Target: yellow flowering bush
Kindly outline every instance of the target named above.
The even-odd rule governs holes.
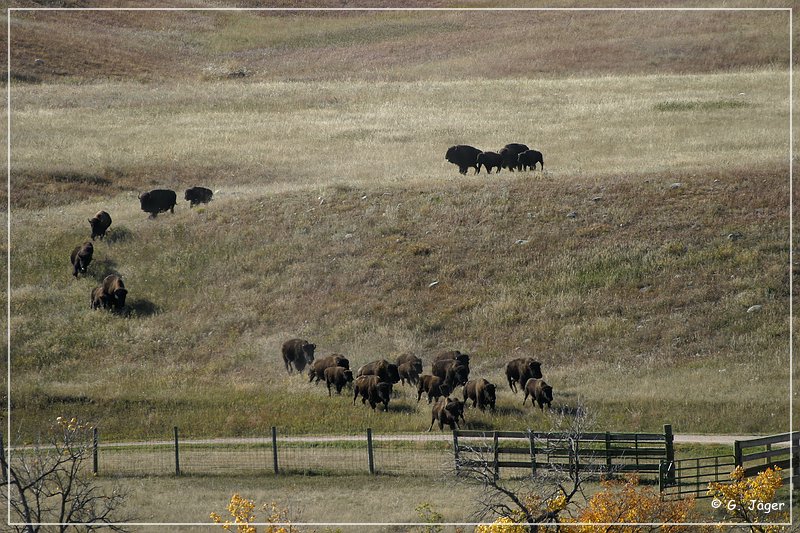
[[[783,522],[788,521],[788,513],[783,511],[787,506],[774,501],[777,492],[783,484],[780,467],[769,468],[759,473],[754,477],[746,478],[744,469],[738,465],[731,474],[731,482],[727,483],[713,482],[709,483],[708,495],[714,498],[718,507],[724,510],[734,521],[748,523],[751,531],[755,533],[770,533],[783,530],[780,527],[762,523],[767,522]]]
[[[251,500],[242,497],[238,494],[233,494],[227,509],[231,519],[225,520],[219,514],[212,512],[209,516],[216,524],[220,524],[226,531],[240,533],[258,533],[257,528],[250,524],[257,521],[254,511],[255,503]],[[262,533],[300,533],[297,529],[290,525],[277,525],[289,523],[288,510],[279,508],[275,502],[271,502],[269,506],[265,505],[261,509],[268,513],[264,521],[267,526]]]
[[[606,480],[601,482],[602,490],[591,497],[575,522],[584,524],[573,530],[585,533],[595,533],[598,527],[590,524],[623,524],[603,528],[604,531],[619,533],[640,533],[652,530],[651,526],[644,526],[636,524],[658,523],[659,524],[688,522],[696,501],[690,498],[673,502],[663,501],[657,491],[649,487],[640,487],[638,476],[631,474],[620,480]],[[662,525],[658,531],[671,533],[695,531],[700,529],[695,526]]]
[[[475,528],[475,533],[526,533],[530,530],[528,527],[520,524],[507,517],[500,517],[489,525],[480,525]]]

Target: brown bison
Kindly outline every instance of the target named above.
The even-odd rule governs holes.
[[[93,218],[88,219],[91,227],[91,239],[93,240],[97,237],[103,238],[112,221],[110,215],[105,211],[100,210]]]
[[[420,401],[422,393],[425,392],[427,396],[429,405],[434,399],[442,397],[449,397],[452,389],[448,385],[444,384],[442,379],[436,376],[428,375],[421,375],[417,385],[418,395],[417,402]]]
[[[482,166],[486,168],[487,173],[491,173],[491,168],[497,168],[498,174],[501,170],[503,159],[499,153],[489,151],[480,153],[477,157],[478,168],[476,173],[479,173]]]
[[[496,386],[485,379],[469,380],[464,387],[463,394],[465,406],[468,400],[472,400],[472,406],[484,411],[487,405],[493,411],[495,410],[496,396]]]
[[[91,309],[96,309],[101,308],[105,309],[110,307],[110,303],[107,296],[104,294],[102,285],[92,289],[90,293],[90,305]]]
[[[93,253],[93,245],[90,241],[86,241],[81,245],[77,246],[72,252],[70,256],[70,260],[73,267],[73,276],[77,278],[79,272],[85,274],[92,259]]]
[[[514,383],[518,383],[522,386],[531,378],[542,378],[541,367],[540,363],[531,358],[517,358],[508,362],[506,366],[506,374],[509,386],[513,393],[518,391]]]
[[[478,167],[477,158],[481,151],[480,149],[467,145],[456,145],[450,147],[446,153],[445,159],[451,163],[459,167],[459,173],[466,175],[468,168],[473,167],[478,173]]]
[[[317,345],[309,343],[305,340],[295,338],[285,341],[282,346],[282,355],[288,373],[292,374],[292,366],[298,372],[302,372],[306,366],[314,361],[314,351]]]
[[[414,362],[406,362],[398,365],[398,372],[402,386],[403,384],[404,386],[407,380],[410,385],[416,385],[419,380],[419,376],[420,374],[416,367]]]
[[[541,152],[534,150],[528,150],[518,154],[518,166],[520,170],[529,170],[527,169],[535,170],[537,163],[541,164],[541,169],[543,172],[543,156]]]
[[[309,382],[314,381],[315,383],[324,379],[324,373],[327,368],[337,366],[349,369],[349,360],[343,356],[338,354],[333,354],[319,359],[315,359],[311,365],[308,373],[309,377]]]
[[[423,362],[420,358],[413,354],[409,353],[405,353],[397,357],[395,363],[399,366],[405,363],[411,363],[414,368],[418,374],[422,374],[423,370]]]
[[[394,384],[400,381],[399,371],[397,365],[386,360],[382,358],[382,360],[373,361],[362,366],[358,370],[356,375],[359,376],[374,375],[379,377],[380,381]]]
[[[166,189],[155,189],[148,192],[141,193],[138,197],[140,204],[141,210],[150,214],[150,218],[155,218],[158,213],[169,211],[174,214],[174,208],[177,202],[177,196],[175,191]]]
[[[335,386],[337,394],[341,394],[342,388],[347,384],[353,382],[353,375],[352,371],[341,366],[331,366],[324,369],[324,377],[329,395],[331,397],[331,385]]]
[[[391,398],[392,388],[392,384],[387,382],[380,381],[378,376],[374,375],[362,375],[355,379],[353,388],[354,394],[353,404],[354,406],[359,394],[362,398],[362,404],[368,401],[372,409],[375,410],[377,404],[381,402],[384,406],[384,411],[388,411],[388,405]]]
[[[108,302],[108,306],[116,310],[124,308],[127,294],[128,292],[121,277],[115,274],[110,274],[103,279],[102,286],[102,290]]]
[[[524,387],[525,394],[523,401],[523,406],[530,395],[533,407],[538,403],[541,410],[543,411],[545,403],[549,409],[553,398],[552,391],[552,387],[548,385],[545,381],[541,379],[532,378],[527,380]]]
[[[439,423],[440,431],[443,431],[444,425],[448,425],[451,430],[458,430],[458,418],[465,422],[463,413],[464,407],[464,403],[457,399],[441,398],[432,406],[432,415],[431,424],[428,431],[431,432],[435,421]]]
[[[185,191],[184,199],[190,202],[190,208],[191,208],[202,203],[207,203],[211,201],[213,196],[213,192],[209,188],[195,186],[190,188]]]
[[[470,370],[468,365],[465,365],[456,360],[443,360],[433,363],[432,374],[441,378],[443,383],[449,386],[450,390],[454,390],[457,386],[466,384],[469,378],[469,374]]]

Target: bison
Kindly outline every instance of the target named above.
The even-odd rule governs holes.
[[[477,159],[478,166],[477,173],[479,173],[482,166],[486,168],[487,173],[491,173],[492,168],[497,168],[497,172],[499,173],[501,169],[503,161],[503,157],[499,153],[488,151],[478,154]]]
[[[457,399],[441,398],[432,406],[432,415],[431,424],[428,431],[431,432],[435,421],[439,423],[440,431],[443,431],[444,425],[448,425],[451,430],[457,430],[459,418],[465,422],[463,413],[464,407],[464,403]]]
[[[524,391],[523,406],[530,395],[534,409],[537,402],[541,410],[544,411],[544,405],[546,404],[549,410],[553,397],[552,392],[552,387],[548,385],[545,381],[541,379],[532,378],[527,380],[524,386]]]
[[[418,395],[417,402],[419,402],[421,398],[421,394],[425,392],[427,396],[429,405],[434,399],[442,397],[449,397],[451,390],[452,390],[448,385],[444,384],[442,379],[436,376],[428,375],[421,375],[417,385]]]
[[[337,366],[349,369],[349,360],[343,356],[338,354],[333,354],[313,361],[308,373],[309,377],[309,382],[313,381],[317,382],[324,379],[324,373],[327,368]]]
[[[72,252],[70,256],[70,260],[73,267],[73,276],[77,278],[79,272],[84,273],[85,274],[92,259],[93,253],[93,245],[90,241],[86,241],[81,245],[77,246]]]
[[[103,238],[112,222],[110,215],[105,211],[100,210],[93,218],[88,219],[91,227],[91,239],[93,240],[97,237]]]
[[[458,166],[460,173],[466,175],[467,169],[471,167],[476,169],[476,174],[479,169],[477,161],[477,157],[482,151],[477,148],[467,145],[456,145],[450,147],[446,153],[445,159],[451,163]]]
[[[190,208],[191,208],[202,203],[207,203],[211,201],[213,196],[212,190],[204,187],[195,186],[188,189],[186,189],[184,199],[190,202]]]
[[[337,394],[341,394],[342,388],[347,384],[353,382],[353,375],[352,371],[341,366],[331,366],[326,368],[323,373],[329,395],[331,397],[331,385],[335,386]]]
[[[108,302],[108,307],[117,310],[124,308],[127,294],[128,292],[121,277],[115,274],[110,274],[103,279],[102,286],[102,291]]]
[[[423,370],[423,361],[418,357],[410,353],[406,353],[397,357],[396,361],[395,361],[399,369],[399,366],[405,363],[411,363],[414,368],[418,374],[422,374]]]
[[[406,385],[405,384],[407,380],[410,385],[416,385],[419,379],[420,372],[417,369],[414,362],[404,362],[398,366],[398,372],[402,385]]]
[[[496,394],[496,386],[485,379],[469,380],[464,387],[463,394],[465,406],[468,399],[472,401],[472,406],[484,411],[487,405],[493,411],[495,410]]]
[[[534,150],[528,150],[518,154],[517,158],[518,164],[518,168],[521,170],[529,170],[527,169],[535,170],[537,162],[541,164],[541,169],[543,172],[543,157],[541,152]]]
[[[388,405],[391,397],[392,389],[392,384],[387,382],[381,381],[377,375],[363,375],[356,378],[353,388],[354,394],[353,404],[354,406],[359,394],[362,398],[362,404],[368,401],[372,409],[375,410],[377,404],[381,402],[384,406],[384,411],[388,411]]]
[[[359,376],[374,375],[379,377],[380,381],[394,384],[400,381],[399,371],[397,365],[386,360],[382,358],[382,360],[373,361],[362,366],[358,370],[356,375]]]
[[[285,341],[282,346],[282,355],[288,373],[291,374],[293,366],[299,372],[303,371],[306,365],[314,362],[314,351],[317,345],[309,343],[305,340],[295,338]]]
[[[433,364],[442,361],[451,361],[455,360],[464,365],[469,365],[469,355],[461,352],[457,350],[452,350],[438,353],[433,359]]]
[[[99,286],[92,289],[90,293],[90,305],[91,309],[106,308],[110,307],[108,298],[103,291],[103,286]]]
[[[177,202],[177,196],[175,191],[166,189],[155,189],[141,194],[137,197],[140,200],[141,210],[150,214],[150,218],[155,218],[158,213],[169,211],[174,214],[174,208]]]
[[[541,363],[531,358],[517,358],[508,362],[506,366],[506,374],[509,386],[512,392],[517,392],[516,382],[523,386],[529,378],[542,378],[541,367]]]
[[[443,383],[448,385],[451,391],[460,385],[464,385],[468,381],[470,369],[468,365],[465,365],[456,360],[445,360],[434,362],[432,370],[432,374],[441,378]]]
[[[503,168],[507,168],[512,171],[515,169],[521,170],[518,159],[518,154],[528,150],[528,146],[520,143],[511,143],[503,147],[499,153],[501,156]]]

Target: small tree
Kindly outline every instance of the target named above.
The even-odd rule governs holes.
[[[579,407],[572,416],[560,412],[550,416],[554,430],[549,442],[556,447],[567,451],[570,466],[565,468],[553,465],[548,470],[537,473],[535,477],[522,480],[505,480],[496,475],[494,469],[494,458],[486,456],[485,451],[478,449],[465,450],[469,456],[479,458],[466,461],[462,457],[456,462],[457,478],[463,482],[482,485],[483,489],[477,502],[478,506],[474,516],[480,520],[488,518],[498,518],[491,526],[484,526],[478,531],[519,531],[518,527],[523,527],[531,533],[537,533],[541,524],[558,524],[563,521],[562,516],[568,512],[576,496],[583,496],[583,486],[589,475],[589,464],[582,464],[585,456],[580,449],[581,437],[593,423],[585,408]]]
[[[210,518],[228,532],[245,533],[257,533],[258,529],[252,524],[257,522],[257,517],[254,513],[255,503],[251,500],[242,497],[238,494],[233,494],[227,508],[230,518],[225,519],[215,512],[210,513]],[[279,508],[273,501],[270,505],[262,505],[262,510],[267,513],[264,522],[266,526],[262,533],[299,533],[299,530],[290,524],[287,510]]]
[[[10,464],[4,450],[0,450],[0,464],[3,484],[10,487],[10,491],[3,488],[1,496],[20,523],[12,526],[16,532],[35,533],[40,531],[43,523],[56,524],[57,531],[64,532],[71,528],[93,531],[102,527],[117,531],[126,531],[117,524],[129,520],[116,515],[126,495],[115,488],[110,495],[101,493],[97,484],[86,466],[86,461],[90,457],[92,442],[92,428],[74,418],[68,421],[59,416],[49,430],[50,436],[49,444],[45,445],[40,442],[32,446],[14,448]]]

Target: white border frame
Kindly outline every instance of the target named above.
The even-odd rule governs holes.
[[[611,12],[708,11],[761,11],[784,12],[789,13],[789,181],[789,392],[789,434],[793,427],[793,281],[793,161],[794,153],[793,116],[793,8],[752,7],[740,8],[717,8],[697,7],[677,8],[643,7],[639,8],[611,7],[606,8],[586,7],[544,8],[539,7],[521,8],[357,8],[202,8],[198,7],[180,8],[113,8],[91,7],[65,8],[20,8],[8,7],[6,11],[7,21],[7,198],[7,333],[7,436],[11,436],[11,193],[11,16],[13,12],[54,11],[80,12],[87,11],[146,11],[150,12],[193,11],[270,11],[275,12],[376,11],[388,12],[449,11],[501,12],[508,11]],[[327,526],[339,527],[358,526],[430,526],[430,523],[401,522],[395,523],[334,523],[299,522],[295,523],[251,523],[252,526],[291,526],[302,527]],[[561,524],[566,526],[577,527],[584,525],[609,526],[645,525],[650,526],[748,526],[752,523],[712,523],[699,522],[695,523],[645,523]],[[212,523],[148,523],[124,522],[112,524],[97,524],[106,526],[115,525],[122,527],[147,526],[217,526]],[[793,517],[794,491],[793,476],[789,476],[789,523],[768,523],[768,525],[792,527],[794,521]],[[11,523],[11,509],[9,505],[6,524],[12,526],[53,526],[66,525],[59,523]],[[472,523],[436,523],[441,526],[465,526],[492,525],[486,522]],[[790,469],[794,470],[793,457],[793,445],[790,439]],[[8,456],[10,464],[10,442],[6,442]],[[10,499],[11,488],[8,484],[6,496]],[[7,480],[11,473],[6,472]]]

